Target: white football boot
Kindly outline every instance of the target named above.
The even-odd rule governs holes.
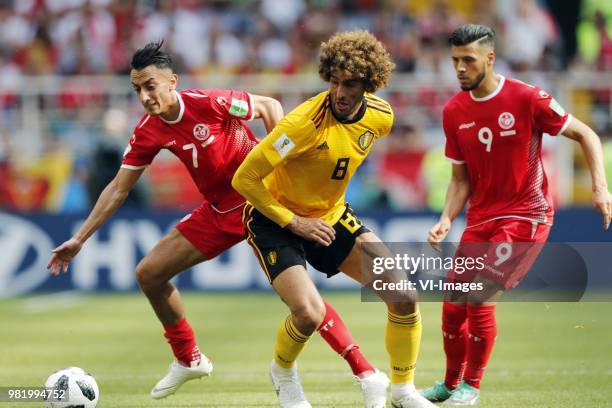
[[[391,404],[393,408],[434,408],[438,407],[422,396],[416,389],[413,384],[409,384],[405,389],[407,391],[398,396],[392,395],[392,399]]]
[[[200,359],[191,363],[190,367],[185,366],[177,361],[173,361],[170,365],[168,372],[155,386],[150,393],[151,397],[155,399],[161,399],[175,393],[186,381],[210,375],[214,369],[211,361],[207,357],[202,354]]]
[[[387,391],[390,381],[386,374],[375,369],[375,372],[364,378],[355,377],[361,388],[363,395],[365,408],[383,408],[386,406],[387,396]]]
[[[442,405],[466,406],[470,406],[477,405],[479,401],[480,394],[480,390],[471,386],[464,381],[462,381],[459,385],[454,391],[450,398],[447,399]]]
[[[312,408],[311,404],[307,401],[303,391],[297,371],[297,363],[290,369],[288,369],[278,366],[273,359],[269,371],[271,380],[275,389],[281,408]]]

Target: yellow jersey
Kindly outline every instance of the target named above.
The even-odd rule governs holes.
[[[356,117],[349,121],[336,118],[330,106],[329,92],[325,91],[304,102],[284,117],[273,130],[254,150],[260,150],[275,169],[264,180],[265,187],[277,201],[293,213],[305,217],[319,218],[332,225],[340,219],[345,207],[345,192],[351,178],[371,150],[376,140],[389,134],[393,123],[394,116],[391,106],[384,100],[367,92],[364,96],[364,102]],[[275,221],[283,226],[291,220],[292,214],[288,214]]]

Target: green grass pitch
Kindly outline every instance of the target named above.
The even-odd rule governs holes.
[[[170,350],[162,335],[161,328],[144,296],[138,294],[89,296],[59,295],[0,300],[0,386],[41,386],[48,375],[56,369],[71,365],[81,366],[94,375],[101,389],[100,407],[276,407],[276,399],[267,375],[276,327],[287,312],[285,305],[271,293],[189,293],[184,296],[188,316],[197,333],[200,347],[215,363],[213,377],[188,383],[175,395],[160,401],[151,400],[147,392],[165,372],[171,358]],[[612,303],[584,303],[503,303],[498,306],[499,336],[482,388],[481,407],[612,407]],[[300,372],[306,393],[314,407],[362,407],[360,391],[352,379],[347,366],[316,333],[300,358]],[[384,340],[385,310],[383,303],[362,303],[357,292],[325,294],[342,315],[368,358],[379,368],[388,372]],[[417,387],[427,386],[443,376],[444,358],[441,342],[439,303],[424,303],[421,308],[424,324],[424,332],[416,379]],[[5,403],[1,407],[41,407],[40,403]]]

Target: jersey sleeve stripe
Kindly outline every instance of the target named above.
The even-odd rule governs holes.
[[[392,110],[391,109],[389,106],[385,105],[382,104],[372,100],[366,99],[366,103],[369,105],[374,106],[380,109],[388,110]]]
[[[447,156],[444,157],[449,161],[454,164],[463,164],[466,162],[464,161],[458,160],[451,158]]]
[[[327,96],[323,101],[318,110],[317,110],[315,114],[312,118],[313,122],[315,122],[316,121],[318,116],[323,112],[324,112],[327,106],[329,98],[329,96]]]
[[[147,165],[135,166],[133,165],[123,164],[119,167],[130,170],[138,170],[143,169],[149,166]]]
[[[571,114],[568,114],[568,116],[565,122],[562,127],[557,134],[557,135],[561,135],[568,127],[572,119],[573,118]]]
[[[329,98],[325,98],[327,99],[323,105],[323,109],[319,112],[318,117],[314,118],[313,122],[316,128],[318,128],[321,124],[322,123],[326,113],[328,109],[327,108],[329,105]]]
[[[380,99],[375,99],[371,97],[365,97],[366,101],[373,105],[377,106],[384,109],[390,110],[391,108],[391,106],[386,102]]]
[[[371,100],[375,100],[381,103],[389,105],[389,103],[384,99],[376,95],[372,94],[369,94],[365,97],[371,99]]]
[[[246,93],[249,99],[249,101],[248,102],[251,108],[252,112],[250,117],[248,120],[248,121],[252,121],[255,117],[255,104],[253,103],[253,99],[251,94],[247,92],[248,93]]]
[[[315,127],[318,128],[323,122],[324,117],[325,119],[325,113],[327,112],[327,108],[316,122],[314,122]]]
[[[385,101],[379,98],[369,95],[370,96],[365,96],[365,100],[366,99],[369,101],[377,103],[383,105],[387,105],[389,104]]]
[[[374,106],[369,103],[368,102],[367,107],[378,111],[383,112],[389,115],[393,115],[392,114],[390,111],[383,109],[380,108],[376,106]]]

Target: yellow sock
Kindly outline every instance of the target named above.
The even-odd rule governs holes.
[[[303,334],[297,329],[292,321],[291,316],[289,316],[278,326],[274,354],[274,359],[278,365],[284,368],[291,368],[310,337]]]
[[[388,319],[386,327],[386,334],[385,343],[387,351],[390,357],[390,363],[392,372],[391,383],[396,384],[412,383],[414,379],[414,373],[419,350],[422,331],[422,327],[419,310],[417,312],[403,316],[388,312]]]

